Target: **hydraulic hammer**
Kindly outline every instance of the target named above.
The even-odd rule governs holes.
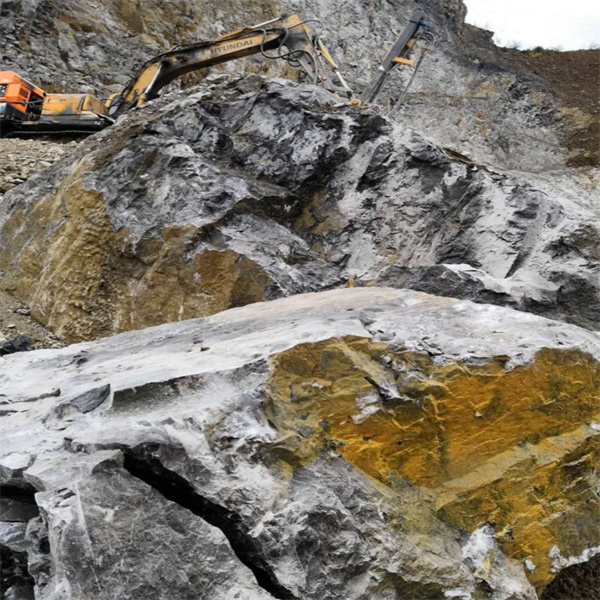
[[[379,94],[389,74],[397,64],[413,64],[407,57],[410,51],[417,33],[421,27],[428,26],[428,22],[424,20],[426,14],[420,10],[415,10],[411,15],[408,24],[382,62],[378,70],[380,73],[376,80],[369,86],[366,89],[361,96],[361,103],[372,103]]]

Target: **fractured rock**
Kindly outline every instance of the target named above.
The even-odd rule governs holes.
[[[33,316],[68,341],[78,341],[165,322],[201,316],[257,301],[347,285],[405,285],[430,292],[507,305],[595,329],[600,326],[599,204],[590,196],[576,196],[557,187],[551,194],[520,179],[495,173],[448,153],[416,132],[399,127],[371,110],[348,107],[323,89],[282,81],[266,82],[253,75],[248,81],[225,80],[198,88],[196,94],[166,98],[131,114],[106,131],[80,144],[81,156],[66,158],[54,172],[46,172],[8,193],[0,206],[0,271],[6,272],[1,284],[30,306]]]
[[[0,341],[0,356],[2,356],[14,353],[28,351],[33,349],[33,342],[29,337],[22,335],[19,335]]]
[[[50,547],[43,575],[37,571],[36,598],[91,598],[106,599],[123,598],[191,599],[202,598],[253,600],[273,597],[258,586],[249,570],[241,564],[221,532],[187,510],[167,500],[156,491],[132,476],[120,466],[118,456],[108,469],[92,455],[87,462],[96,463],[89,475],[37,495],[36,499],[41,509]]]
[[[442,598],[534,600],[563,567],[591,559],[600,546],[596,524],[600,513],[598,498],[600,338],[587,330],[513,310],[389,288],[354,288],[300,296],[247,306],[202,319],[164,325],[66,348],[6,356],[0,374],[0,390],[13,412],[0,418],[2,433],[10,448],[4,482],[26,481],[42,512],[28,524],[29,558],[38,593],[49,594],[53,586],[80,590],[79,598],[115,597],[131,559],[142,572],[133,574],[144,593],[162,597],[166,589],[194,590],[189,564],[214,546],[192,543],[189,522],[219,530],[211,539],[238,569],[227,585],[258,584],[269,598]],[[46,418],[61,402],[109,385],[112,392],[100,406],[57,428]],[[223,586],[218,566],[202,572],[203,585]],[[82,573],[115,568],[117,574],[99,583]],[[187,550],[180,577],[164,569],[183,560],[179,550]],[[115,566],[114,548],[123,548],[124,563]],[[60,383],[61,397],[50,394]],[[139,528],[131,522],[138,510]],[[162,555],[152,551],[159,541]]]

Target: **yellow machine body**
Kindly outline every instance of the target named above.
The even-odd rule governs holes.
[[[70,130],[83,131],[97,131],[113,121],[107,117],[107,108],[101,101],[91,94],[49,94],[38,88],[12,71],[0,71],[0,134],[22,132],[66,131]]]
[[[103,103],[97,98],[90,94],[47,94],[42,105],[42,116],[47,117],[60,117],[64,116],[73,117],[87,117],[107,114],[107,110]]]

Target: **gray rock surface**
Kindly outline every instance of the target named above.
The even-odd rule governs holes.
[[[296,347],[340,339],[368,339],[392,348],[429,353],[439,365],[460,359],[473,366],[503,355],[509,370],[530,364],[541,349],[584,352],[600,360],[600,339],[588,331],[515,311],[385,288],[368,288],[312,294],[231,310],[206,319],[167,325],[56,350],[44,350],[0,358],[0,392],[10,412],[0,420],[3,437],[10,451],[2,466],[4,486],[24,486],[40,507],[40,517],[31,521],[26,534],[30,573],[35,580],[37,598],[67,599],[172,597],[185,598],[462,598],[508,600],[536,598],[520,563],[506,558],[496,546],[492,528],[478,530],[470,538],[444,521],[435,510],[429,491],[400,481],[381,485],[347,460],[334,445],[310,462],[295,462],[286,447],[287,434],[271,420],[269,373],[276,356]],[[87,412],[56,413],[66,398],[89,397],[110,386],[110,398]],[[598,433],[588,427],[588,444]],[[579,511],[581,519],[593,508]]]
[[[250,76],[241,80],[217,77],[191,94],[169,96],[122,119],[118,124],[81,144],[80,151],[7,194],[0,208],[0,268],[6,272],[3,284],[31,306],[33,316],[67,339],[78,340],[177,319],[200,316],[254,301],[345,285],[390,285],[505,305],[597,329],[600,322],[599,204],[596,193],[558,183],[551,190],[548,181],[498,173],[443,150],[430,140],[367,109],[350,108],[320,88]],[[40,257],[32,263],[31,239]],[[53,221],[57,210],[71,217]]]
[[[122,118],[114,127],[78,144],[2,140],[7,156],[0,178],[0,285],[25,303],[20,309],[69,341],[89,340],[127,330],[136,331],[55,350],[0,356],[0,543],[3,597],[12,600],[180,599],[459,600],[528,600],[559,598],[565,591],[586,599],[597,588],[589,576],[600,555],[598,484],[600,425],[600,204],[598,171],[565,169],[575,151],[564,148],[570,120],[585,130],[590,116],[564,104],[539,77],[492,46],[489,33],[465,25],[461,0],[422,0],[436,36],[410,95],[392,120],[382,116],[396,101],[411,72],[399,69],[389,81],[378,107],[352,108],[322,89],[289,82],[298,76],[279,63],[253,57],[178,81],[162,98]],[[139,64],[160,50],[297,10],[323,35],[353,86],[362,91],[416,4],[408,0],[280,0],[205,2],[14,0],[1,3],[2,62],[50,90],[118,92]],[[3,311],[0,297],[0,327],[21,332],[12,311]]]
[[[90,467],[87,477],[80,479],[63,479],[62,485],[36,477],[36,484],[50,488],[35,497],[43,516],[43,525],[50,547],[49,555],[34,556],[31,569],[37,581],[36,597],[45,599],[86,598],[179,598],[183,599],[212,598],[221,600],[238,599],[265,599],[273,597],[260,588],[249,569],[241,564],[222,532],[188,510],[164,498],[159,492],[130,475],[121,465],[122,455],[118,452],[103,460],[96,456],[86,457]],[[54,468],[62,463],[55,460]]]

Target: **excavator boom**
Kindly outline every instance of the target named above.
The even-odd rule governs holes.
[[[280,17],[252,27],[243,28],[218,37],[175,48],[150,59],[140,68],[121,93],[113,96],[104,104],[94,96],[83,94],[47,94],[10,71],[0,72],[0,135],[9,131],[58,131],[79,130],[96,131],[105,127],[121,114],[158,96],[162,89],[175,79],[187,73],[259,53],[266,58],[287,60],[292,66],[299,67],[307,73],[313,83],[322,85],[331,90],[336,89],[326,69],[334,73],[344,93],[351,97],[351,91],[343,79],[335,63],[321,41],[315,40],[304,22],[296,13],[288,16]]]
[[[155,57],[146,63],[142,67],[127,85],[121,94],[113,99],[109,107],[109,114],[114,117],[133,107],[155,98],[164,87],[176,78],[187,73],[233,60],[260,53],[267,58],[284,59],[304,70],[315,84],[319,83],[328,88],[334,88],[333,83],[316,49],[309,29],[296,13],[287,17],[276,19],[254,27],[241,29],[215,39],[198,42],[191,45],[180,47]],[[275,54],[268,53],[275,50]]]
[[[143,65],[120,93],[112,96],[104,103],[90,94],[48,94],[10,71],[0,71],[0,135],[10,132],[47,131],[97,131],[112,123],[119,115],[156,97],[173,80],[187,73],[252,55],[261,54],[264,58],[286,60],[293,66],[303,69],[313,84],[319,84],[327,89],[347,96],[351,104],[360,104],[341,74],[340,69],[321,40],[313,36],[306,24],[297,14],[290,14],[250,27],[239,29],[216,38],[200,41],[184,46],[180,46],[152,58]],[[413,64],[408,58],[420,28],[427,25],[420,9],[411,14],[409,23],[382,63],[379,76],[361,98],[362,102],[369,103],[374,101],[390,71],[398,64]],[[337,80],[335,85],[330,74]]]

